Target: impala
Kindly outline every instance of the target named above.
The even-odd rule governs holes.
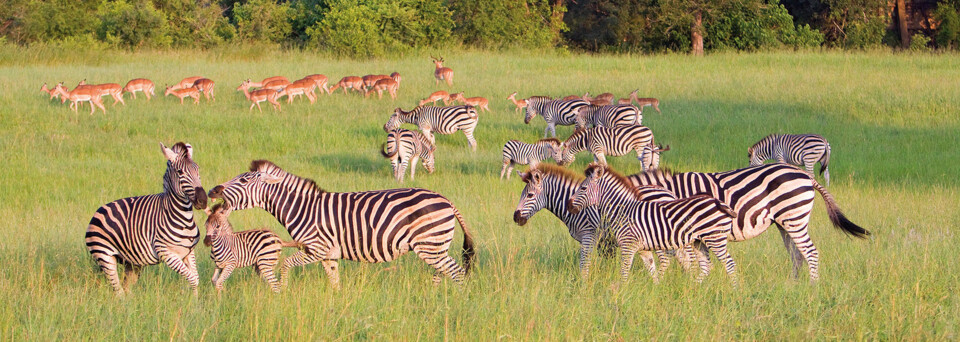
[[[200,89],[203,93],[204,97],[208,100],[215,101],[215,96],[214,91],[215,85],[214,81],[207,78],[203,78],[198,80],[194,83],[194,87]]]
[[[515,97],[517,94],[517,92],[515,92],[506,98],[509,100],[516,106],[515,113],[515,114],[519,112],[519,111],[527,106],[527,101],[524,99],[517,100]]]
[[[84,86],[91,87],[95,89],[100,93],[100,96],[110,95],[115,101],[112,105],[116,105],[117,102],[122,103],[125,107],[125,102],[122,97],[123,92],[123,88],[118,84],[114,83],[110,83],[93,85],[88,85],[85,83],[86,79],[79,82],[77,88]]]
[[[582,100],[583,98],[582,96],[578,95],[569,95],[567,96],[562,98],[562,100],[566,101],[575,100]]]
[[[147,79],[142,78],[138,78],[129,81],[124,87],[123,90],[130,93],[135,100],[136,98],[136,92],[139,91],[143,92],[147,99],[150,100],[151,96],[155,96],[154,89],[155,91],[155,87],[153,82]]]
[[[382,79],[377,81],[371,89],[366,92],[365,96],[369,95],[370,92],[375,91],[378,93],[378,98],[382,98],[382,93],[385,89],[389,93],[392,99],[396,99],[396,93],[398,89],[401,78],[400,74],[396,72],[392,73],[390,78]]]
[[[435,71],[434,75],[436,80],[435,85],[438,85],[440,80],[445,80],[448,86],[452,86],[453,80],[453,70],[447,67],[443,67],[442,63],[445,61],[442,57],[438,59],[438,58],[431,56],[435,65]]]
[[[43,84],[40,90],[50,95],[51,100],[56,97],[59,97],[60,95],[59,91],[57,91],[57,87],[62,87],[63,82],[59,82],[59,83],[52,88],[52,89],[48,88],[46,83]]]
[[[281,81],[287,84],[291,83],[286,77],[282,76],[271,76],[273,77],[268,77],[259,82],[253,82],[250,78],[243,82],[247,84],[249,88],[265,88],[268,83],[275,81]],[[322,74],[318,76],[323,76]],[[324,79],[325,81],[325,76]]]
[[[489,112],[488,103],[488,99],[481,97],[477,97],[465,98],[462,92],[450,95],[450,101],[459,101],[465,104],[480,108]]]
[[[280,91],[269,89],[260,89],[250,92],[247,88],[243,88],[244,95],[252,102],[250,108],[251,112],[255,105],[260,111],[262,114],[262,109],[259,103],[266,101],[272,104],[278,111],[282,111],[280,103],[276,100],[281,96],[282,91]]]
[[[328,79],[325,75],[319,74],[311,74],[303,78],[312,80],[316,83],[317,87],[321,89],[328,94],[332,93],[331,92],[327,85]]]
[[[638,94],[639,89],[635,89],[635,90],[631,92],[628,96],[628,98],[621,98],[618,100],[618,104],[632,104],[634,99],[637,97],[637,92]]]
[[[204,78],[205,77],[199,76],[193,76],[185,78],[178,83],[170,87],[171,88],[175,90],[180,89],[184,89],[192,87],[197,80]]]
[[[348,89],[352,89],[362,93],[363,89],[363,81],[361,77],[353,76],[345,76],[335,85],[329,90],[332,92],[339,88],[343,88],[344,93],[346,94]]]
[[[368,88],[372,88],[378,80],[390,78],[390,76],[384,75],[366,75],[362,77],[361,78],[363,82],[364,90]]]
[[[263,83],[262,87],[260,88],[265,89],[278,90],[278,91],[283,89],[291,84],[290,82],[284,79],[285,80],[274,80],[269,82]]]
[[[193,98],[195,105],[199,103],[200,94],[203,90],[197,87],[193,87],[181,89],[176,89],[171,86],[166,87],[165,96],[173,95],[179,98],[182,105],[184,98],[189,97]]]
[[[315,103],[316,97],[314,90],[317,86],[313,80],[307,79],[302,79],[294,82],[282,90],[280,95],[277,97],[287,96],[288,103],[293,103],[293,97],[299,95],[303,95],[307,97],[311,104]]]
[[[431,94],[425,99],[421,100],[417,106],[422,106],[427,103],[431,103],[435,104],[439,100],[443,100],[445,105],[449,104],[450,96],[448,92],[444,91],[438,91]]]
[[[602,106],[611,105],[615,97],[612,93],[604,93],[600,94],[595,97],[589,97],[589,93],[585,93],[582,98],[585,101],[589,102],[593,105]]]
[[[94,105],[100,108],[105,113],[105,107],[103,106],[100,93],[94,88],[90,86],[79,86],[68,92],[65,88],[59,84],[53,89],[58,92],[61,98],[61,102],[65,102],[67,99],[71,101],[70,107],[75,113],[78,112],[79,104],[81,102],[86,102],[90,103],[91,111],[91,115],[95,112]]]

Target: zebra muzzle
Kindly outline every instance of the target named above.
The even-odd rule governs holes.
[[[566,207],[569,213],[576,215],[577,214],[582,210],[578,207],[574,205],[574,203],[573,198],[571,198],[567,200]]]
[[[519,226],[523,226],[527,223],[527,219],[522,216],[521,212],[518,209],[514,214],[514,220]]]
[[[196,187],[195,189],[194,208],[202,210],[207,208],[208,197],[206,191],[201,187]]]

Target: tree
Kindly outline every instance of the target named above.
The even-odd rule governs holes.
[[[703,55],[704,45],[705,23],[709,22],[714,16],[716,12],[720,11],[727,2],[727,0],[664,0],[660,2],[660,19],[666,23],[671,28],[680,28],[684,29],[689,28],[690,39],[691,43],[691,54],[699,56]]]

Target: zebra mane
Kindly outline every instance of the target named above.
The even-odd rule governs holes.
[[[570,142],[576,140],[574,139],[580,138],[586,135],[588,131],[592,129],[593,128],[588,128],[584,129],[581,129],[575,130],[573,134],[564,141],[564,143]]]
[[[640,199],[642,195],[638,188],[633,185],[628,179],[608,165],[605,165],[594,162],[589,164],[584,172],[584,176],[588,176],[595,173],[598,169],[602,169],[621,185],[622,188],[632,193],[634,197]]]
[[[561,141],[555,138],[545,138],[537,141],[537,143],[553,143],[557,145],[561,145],[562,143]]]
[[[565,167],[547,163],[540,163],[535,167],[530,169],[522,180],[526,183],[529,182],[533,171],[538,171],[548,175],[552,175],[561,178],[579,182],[583,180],[583,176]]]
[[[289,176],[302,181],[308,185],[313,190],[323,193],[326,191],[317,185],[314,179],[304,178],[287,172],[275,164],[267,160],[254,160],[251,164],[249,168],[251,172],[263,172],[278,176],[284,177]]]
[[[677,174],[681,172],[672,171],[672,169],[664,167],[665,168],[660,168],[654,169],[628,176],[629,177],[639,176],[640,177],[645,176],[649,176],[657,178],[661,178],[669,180],[673,178]]]
[[[190,156],[189,155],[189,150],[193,147],[183,142],[177,142],[177,143],[170,147],[170,149],[178,154],[181,158]]]

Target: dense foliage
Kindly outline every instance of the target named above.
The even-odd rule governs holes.
[[[0,41],[22,45],[49,44],[94,48],[140,49],[210,47],[231,44],[267,44],[326,51],[353,57],[381,56],[424,47],[463,46],[487,49],[570,47],[583,50],[606,52],[636,52],[726,50],[752,51],[788,48],[830,47],[856,49],[901,45],[890,1],[879,0],[488,0],[161,0],[9,0],[0,9]],[[960,44],[960,0],[941,0],[929,21],[930,29],[910,34],[920,34],[914,47],[924,46],[955,50]]]

